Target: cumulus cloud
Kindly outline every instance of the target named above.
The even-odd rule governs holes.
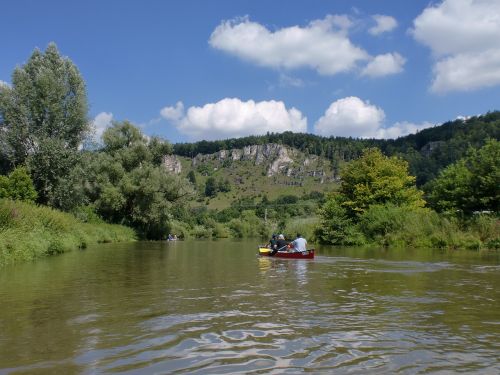
[[[404,136],[410,134],[414,134],[418,132],[423,129],[435,126],[435,124],[429,122],[415,123],[404,121],[402,122],[395,122],[392,126],[384,128],[380,128],[377,130],[375,138],[393,139]]]
[[[178,101],[174,107],[165,107],[160,111],[160,115],[164,118],[171,121],[176,121],[180,119],[184,114],[184,106],[182,102]]]
[[[315,123],[315,132],[320,135],[327,136],[341,136],[363,138],[375,137],[385,117],[385,113],[382,109],[370,104],[368,101],[366,102],[357,97],[347,97],[339,100],[332,103],[321,118]]]
[[[329,15],[323,19],[312,21],[306,27],[292,26],[272,31],[259,23],[250,21],[249,18],[241,18],[222,22],[212,33],[209,42],[212,47],[260,65],[268,67],[289,69],[306,67],[311,68],[323,75],[331,75],[352,70],[356,67],[358,62],[370,59],[369,54],[361,48],[354,45],[348,38],[348,31],[353,22],[345,15]]]
[[[195,140],[205,139],[210,140],[264,134],[268,132],[282,132],[286,131],[303,132],[307,131],[307,118],[303,116],[301,112],[295,108],[287,109],[283,101],[266,101],[256,102],[252,100],[244,102],[237,98],[226,98],[214,103],[208,103],[201,107],[191,106],[184,112],[183,102],[179,102],[173,107],[165,107],[160,112],[162,116],[173,123],[180,132],[189,136]]]
[[[388,75],[395,74],[402,72],[406,59],[397,53],[389,53],[385,54],[376,56],[373,60],[368,63],[366,67],[362,70],[361,75],[365,76],[374,77],[380,77]]]
[[[431,49],[436,60],[433,70],[434,76],[431,90],[435,92],[466,91],[500,84],[500,0],[445,0],[438,4],[430,6],[423,11],[414,21],[412,32],[415,39]]]
[[[361,138],[395,138],[416,132],[427,127],[433,126],[433,124],[426,122],[418,124],[407,122],[398,122],[389,127],[384,127],[383,124],[385,117],[385,113],[381,108],[364,101],[357,97],[347,97],[333,102],[325,112],[325,114],[315,123],[315,132],[320,135],[327,136],[339,136]]]
[[[397,23],[396,19],[390,16],[384,15],[377,15],[379,14],[371,16],[376,23],[376,25],[372,27],[368,30],[369,33],[376,36],[381,34],[387,32],[391,31],[396,28],[398,24]]]
[[[0,87],[10,87],[10,85],[6,82],[2,80],[0,80]]]
[[[96,138],[100,139],[104,131],[110,126],[111,126],[113,118],[113,114],[109,112],[102,112],[95,116],[95,117],[92,123],[96,133]]]

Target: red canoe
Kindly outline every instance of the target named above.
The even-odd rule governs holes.
[[[278,258],[299,259],[313,259],[314,257],[314,249],[312,249],[302,252],[288,252],[278,251],[275,255],[271,256],[268,248],[263,248],[259,247],[259,255],[264,256],[266,256]]]

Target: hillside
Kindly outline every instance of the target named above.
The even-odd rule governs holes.
[[[190,172],[195,175],[197,190],[203,195],[205,184],[211,176],[218,182],[226,183],[226,187],[220,191],[212,198],[207,200],[209,208],[225,208],[234,200],[257,196],[266,196],[270,199],[274,199],[281,195],[293,195],[298,196],[315,192],[320,192],[330,191],[338,186],[338,171],[329,160],[323,157],[304,153],[294,148],[274,143],[246,146],[240,149],[224,150],[209,154],[199,154],[191,158],[174,155],[168,155],[164,157],[163,164],[168,171],[187,177]]]
[[[336,175],[341,164],[359,157],[363,149],[370,147],[378,147],[387,155],[397,155],[406,159],[410,164],[410,172],[417,177],[417,184],[422,185],[436,177],[441,169],[463,157],[469,147],[480,148],[488,137],[500,140],[500,111],[494,111],[481,116],[472,117],[466,120],[457,119],[419,132],[393,140],[357,139],[341,137],[325,137],[309,134],[286,132],[278,134],[272,133],[261,136],[253,136],[214,141],[202,141],[194,143],[179,143],[174,145],[174,154],[180,156],[191,159],[200,154],[205,155],[257,145],[276,144],[286,146],[299,151],[306,155],[315,155],[328,162],[332,170]]]

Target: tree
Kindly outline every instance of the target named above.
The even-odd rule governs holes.
[[[37,198],[37,193],[33,185],[30,175],[25,167],[18,167],[11,172],[8,176],[0,176],[0,198],[12,198],[10,199],[32,202]]]
[[[415,187],[415,178],[408,174],[408,163],[396,157],[385,157],[379,149],[371,148],[365,150],[360,158],[347,164],[341,172],[342,185],[339,192],[328,199],[319,212],[321,219],[315,233],[319,240],[326,243],[350,245],[364,243],[363,234],[359,229],[358,223],[372,207],[379,207],[378,212],[386,212],[385,207],[391,207],[388,213],[397,213],[416,210],[424,206],[425,202],[422,198],[423,193]],[[401,210],[391,209],[394,207],[401,208]]]
[[[84,169],[80,174],[81,188],[73,189],[77,194],[82,190],[86,198],[85,204],[92,204],[99,215],[107,221],[124,224],[135,228],[141,237],[149,239],[163,239],[169,231],[173,214],[179,206],[184,206],[185,200],[192,195],[192,187],[186,180],[167,172],[164,168],[157,164],[161,150],[167,150],[166,143],[156,141],[151,145],[138,128],[129,122],[115,122],[112,127],[106,130],[103,135],[104,147],[100,152],[88,153],[83,156],[85,163],[80,165]]]
[[[451,165],[444,169],[435,180],[429,184],[429,200],[432,206],[439,211],[460,211],[468,215],[472,214],[475,211],[483,211],[485,210],[497,212],[500,210],[500,192],[499,188],[500,184],[500,142],[490,138],[483,147],[478,150],[470,148],[466,157]]]
[[[56,189],[58,181],[66,176],[74,164],[74,159],[67,160],[68,153],[74,154],[88,132],[89,124],[87,113],[88,108],[85,84],[76,66],[66,57],[61,56],[55,44],[51,43],[44,52],[36,49],[24,65],[15,69],[12,76],[12,86],[0,85],[0,132],[2,136],[2,152],[12,166],[27,163],[31,170],[36,172],[33,176],[41,203],[50,203],[54,199],[51,195]]]
[[[360,158],[347,164],[341,174],[342,183],[340,191],[342,199],[342,206],[346,208],[350,216],[354,216],[363,213],[370,205],[391,203],[397,206],[404,206],[415,208],[424,206],[426,202],[422,199],[423,193],[415,187],[415,177],[408,175],[408,163],[400,158],[384,156],[379,149],[373,148],[365,150]]]
[[[197,180],[196,181],[196,176],[194,170],[190,170],[187,175],[187,178],[193,186],[196,186]]]
[[[231,191],[231,185],[230,181],[226,178],[227,179],[222,179],[222,178],[218,181],[217,186],[217,190],[221,192],[227,192]]]
[[[206,180],[205,189],[205,196],[210,197],[212,197],[216,195],[218,190],[217,189],[217,183],[215,177],[210,177]]]
[[[361,243],[363,241],[356,239],[359,237],[354,229],[354,220],[348,214],[346,208],[342,206],[339,194],[331,197],[327,201],[322,207],[319,212],[321,219],[320,223],[315,230],[315,235],[318,240],[323,243],[328,243],[336,245],[349,245]]]

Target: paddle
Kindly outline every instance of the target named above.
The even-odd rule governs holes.
[[[270,255],[270,256],[274,256],[276,253],[282,250],[288,246],[286,243],[285,245],[280,248],[276,250],[276,252],[273,251]]]

